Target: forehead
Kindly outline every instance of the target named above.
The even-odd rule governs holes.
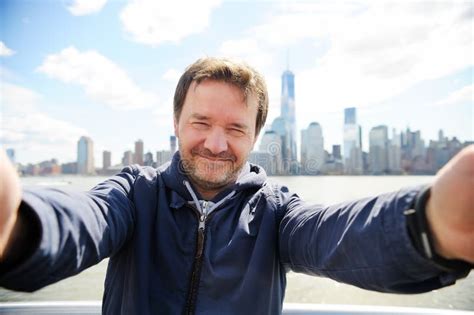
[[[190,86],[187,92],[181,115],[189,117],[204,116],[211,119],[230,120],[238,120],[244,122],[256,122],[257,108],[257,101],[255,96],[249,95],[246,99],[243,92],[237,87],[229,83],[211,80],[205,80],[199,83],[193,82]]]

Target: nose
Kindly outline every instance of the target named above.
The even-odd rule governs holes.
[[[208,134],[204,143],[204,147],[209,150],[214,154],[216,155],[222,152],[226,152],[228,148],[226,136],[224,132],[224,131],[219,128],[213,128],[211,132]]]

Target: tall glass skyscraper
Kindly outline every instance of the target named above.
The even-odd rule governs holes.
[[[289,155],[286,162],[289,166],[288,170],[290,174],[295,174],[298,172],[297,161],[296,131],[295,101],[295,88],[294,75],[291,71],[287,70],[282,73],[282,83],[281,106],[281,116],[285,121],[288,127],[289,135],[288,147]]]
[[[345,108],[344,111],[344,115],[345,121],[344,119],[344,124],[356,124],[356,108],[354,107],[350,107],[352,108]]]
[[[344,166],[346,174],[362,174],[363,172],[362,150],[361,135],[361,128],[356,122],[356,108],[346,108],[344,111],[344,142]]]
[[[77,153],[77,169],[79,174],[93,174],[94,172],[93,144],[93,142],[91,138],[83,136],[78,140]]]

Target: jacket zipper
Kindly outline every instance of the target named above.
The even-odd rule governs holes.
[[[191,315],[195,313],[197,295],[202,265],[204,245],[205,243],[205,232],[208,208],[208,202],[203,200],[203,214],[193,207],[198,217],[199,222],[197,234],[196,251],[194,259],[188,295],[184,314]]]

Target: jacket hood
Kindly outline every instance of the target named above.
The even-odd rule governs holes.
[[[174,191],[185,200],[192,200],[192,196],[183,182],[187,180],[198,197],[198,199],[203,199],[189,178],[184,171],[179,151],[176,151],[172,158],[172,160],[158,168],[159,173],[160,172],[164,182],[167,187]],[[264,183],[267,178],[266,173],[263,168],[257,165],[246,162],[243,167],[235,183],[218,193],[212,200],[212,201],[216,202],[233,191],[237,192],[249,189],[259,189]]]

